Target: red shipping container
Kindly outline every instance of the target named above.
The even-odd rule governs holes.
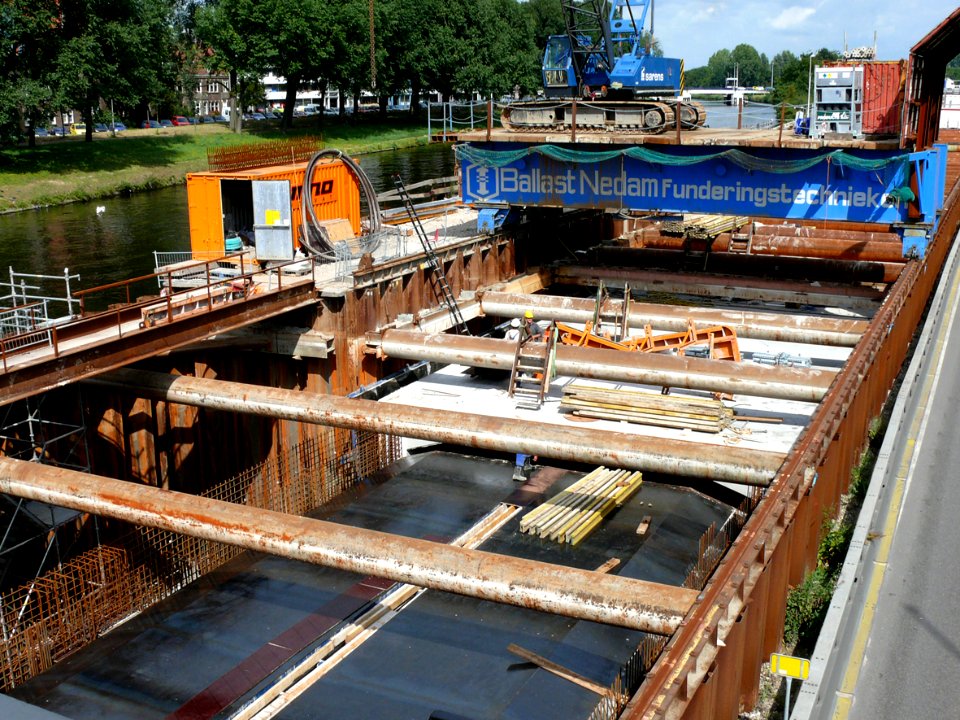
[[[862,134],[867,135],[899,135],[901,127],[905,82],[905,60],[897,61],[872,61],[863,63],[863,77]]]

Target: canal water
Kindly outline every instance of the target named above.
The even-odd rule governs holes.
[[[0,278],[7,282],[9,266],[19,273],[62,275],[65,267],[73,275],[81,275],[74,288],[89,288],[152,273],[154,268],[153,251],[185,251],[189,249],[188,211],[185,185],[127,196],[0,215]],[[379,192],[393,189],[392,174],[399,172],[407,184],[431,178],[448,176],[454,174],[454,153],[448,145],[430,145],[360,156],[360,163]]]
[[[188,216],[185,186],[179,186],[129,196],[0,215],[0,272],[6,281],[9,266],[19,273],[59,275],[68,267],[71,275],[80,274],[74,288],[89,288],[152,273],[154,268],[153,251],[189,250]],[[360,163],[379,192],[393,189],[392,175],[399,172],[407,185],[421,180],[452,175],[454,171],[454,152],[447,145],[429,145],[360,156]],[[737,108],[715,101],[707,101],[708,125],[712,127],[737,127]],[[744,110],[742,126],[750,128],[775,119],[775,110],[771,106],[748,104]]]

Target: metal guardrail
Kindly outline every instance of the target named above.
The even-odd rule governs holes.
[[[284,269],[309,263],[311,282],[316,283],[316,263],[300,259],[274,265],[264,272],[257,264],[246,261],[240,252],[237,256],[221,256],[215,259],[179,266],[158,272],[75,292],[71,302],[79,302],[79,314],[56,324],[12,335],[0,335],[0,366],[4,372],[9,371],[9,359],[45,341],[52,349],[54,358],[60,358],[64,332],[75,336],[80,325],[91,323],[101,332],[114,324],[118,337],[124,336],[124,324],[129,323],[136,317],[131,315],[139,309],[142,316],[137,330],[200,312],[208,312],[230,301],[248,297],[262,287],[264,292],[281,291],[284,284]],[[109,306],[107,310],[88,312],[86,308],[92,298],[100,294],[114,294],[119,289],[127,301]],[[156,279],[164,289],[159,297],[154,296],[134,300],[131,296],[131,289],[135,284]],[[171,291],[175,274],[184,271],[190,272],[202,279],[202,283],[182,291]],[[229,258],[239,259],[239,272],[224,279],[218,271],[223,269],[217,264]],[[267,279],[266,283],[259,285],[255,282],[257,276]]]

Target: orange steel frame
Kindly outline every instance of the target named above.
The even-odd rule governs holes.
[[[924,260],[910,262],[891,289],[868,330],[844,366],[767,493],[644,682],[623,713],[622,718],[736,718],[741,708],[750,709],[756,705],[761,664],[780,647],[788,591],[815,565],[824,512],[837,508],[866,442],[870,422],[880,412],[904,360],[960,224],[960,183],[950,193],[935,237]]]

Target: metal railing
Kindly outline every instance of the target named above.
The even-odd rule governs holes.
[[[277,264],[264,271],[256,264],[246,261],[242,252],[234,256],[221,256],[213,260],[183,264],[158,272],[79,291],[70,296],[69,304],[79,303],[79,314],[58,322],[49,322],[49,327],[0,337],[0,366],[4,372],[8,371],[11,357],[44,341],[52,348],[53,356],[58,359],[62,350],[64,333],[75,337],[85,325],[100,332],[115,327],[117,338],[149,326],[175,321],[178,316],[194,315],[198,312],[208,312],[228,302],[243,299],[259,292],[281,291],[284,286],[284,269],[309,263],[311,283],[316,284],[316,263],[299,259]],[[161,295],[134,298],[132,290],[136,285],[155,280],[162,285]],[[174,279],[182,272],[193,274],[200,282],[186,290],[173,291]],[[113,299],[119,293],[123,302],[108,305],[106,310],[87,310],[101,295]],[[238,272],[224,277],[220,263],[231,258],[239,262]],[[258,278],[266,279],[268,283],[256,284]]]

